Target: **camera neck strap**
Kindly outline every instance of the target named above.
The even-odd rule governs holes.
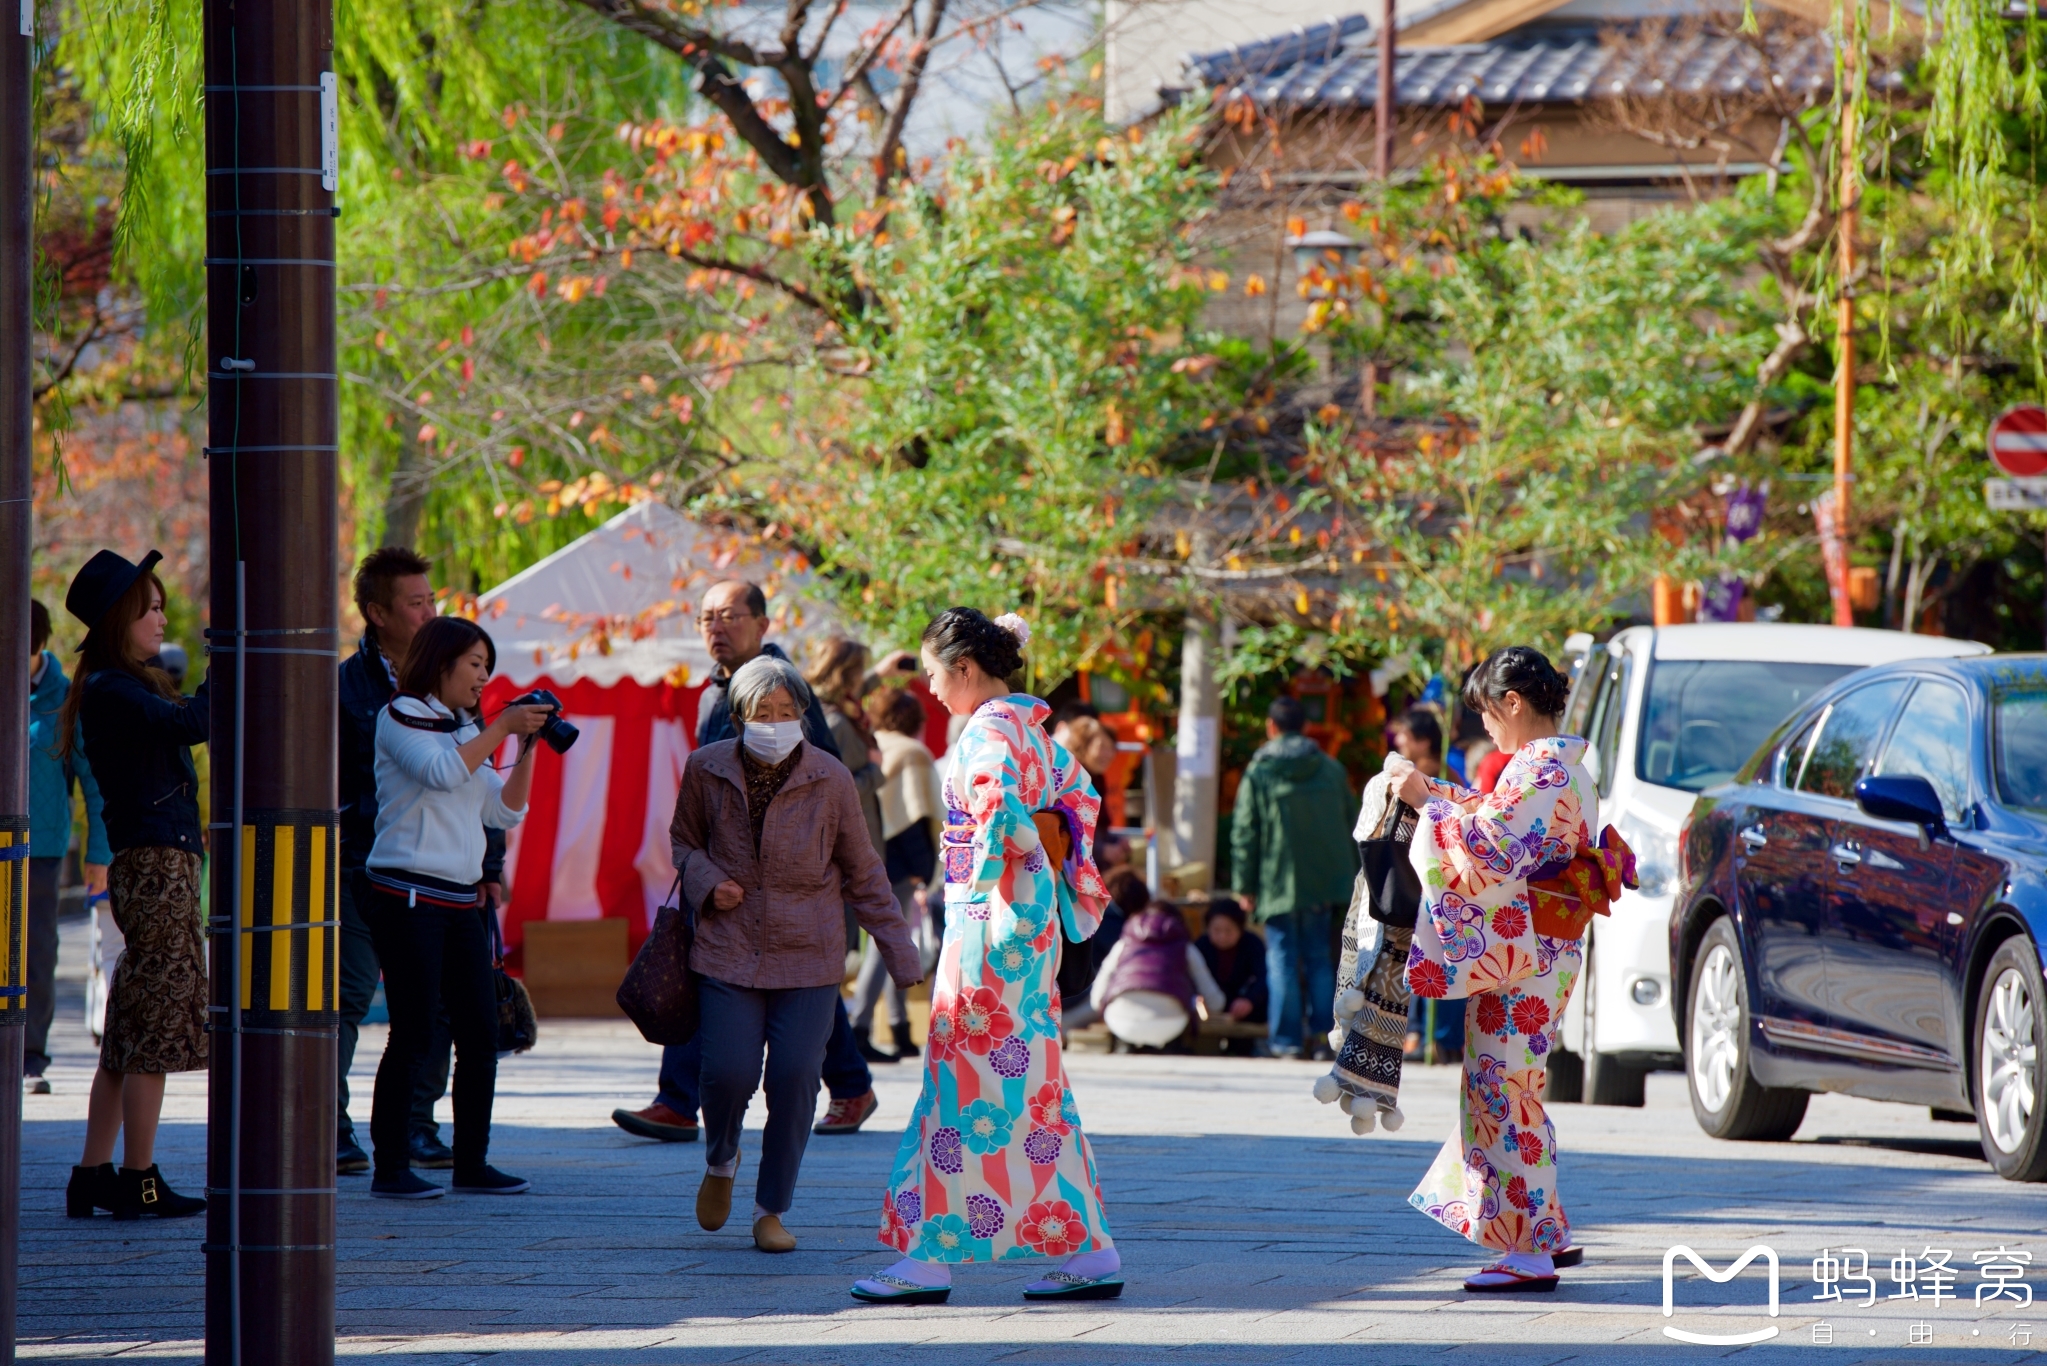
[[[408,698],[410,694],[400,694],[388,704],[387,709],[392,718],[401,725],[414,730],[448,734],[454,734],[475,724],[459,716],[443,717],[437,715],[424,717],[409,714],[398,707],[398,701]]]

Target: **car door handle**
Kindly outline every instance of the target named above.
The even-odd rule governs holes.
[[[1862,855],[1856,847],[1847,843],[1836,843],[1830,851],[1831,856],[1838,866],[1844,868],[1859,865],[1863,860]]]
[[[1767,846],[1768,840],[1760,825],[1743,828],[1738,833],[1738,837],[1750,853]]]

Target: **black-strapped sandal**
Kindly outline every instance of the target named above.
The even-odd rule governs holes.
[[[1051,1282],[1056,1284],[1042,1289],[1026,1288],[1023,1292],[1024,1299],[1036,1301],[1069,1300],[1102,1300],[1119,1298],[1124,1288],[1123,1280],[1114,1274],[1093,1278],[1076,1276],[1058,1269],[1047,1274],[1040,1283]]]
[[[931,1287],[883,1272],[864,1278],[851,1287],[851,1296],[865,1302],[919,1305],[944,1304],[949,1298],[951,1286]],[[877,1291],[863,1288],[864,1283],[886,1287],[887,1291]]]

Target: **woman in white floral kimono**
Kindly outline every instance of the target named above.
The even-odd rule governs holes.
[[[1592,841],[1598,796],[1582,765],[1586,741],[1556,733],[1569,685],[1542,654],[1525,646],[1495,652],[1469,676],[1463,694],[1500,750],[1513,756],[1489,796],[1424,777],[1405,759],[1390,756],[1385,767],[1402,799],[1422,813],[1411,856],[1422,883],[1422,903],[1405,974],[1416,997],[1469,1000],[1459,1132],[1450,1138],[1409,1200],[1418,1210],[1501,1256],[1464,1283],[1470,1291],[1549,1291],[1557,1285],[1553,1256],[1571,1246],[1569,1224],[1559,1197],[1555,1134],[1544,1106],[1547,1061],[1566,1002],[1580,974],[1582,925],[1548,923],[1529,882],[1559,876]]]
[[[924,632],[922,656],[933,693],[954,715],[972,718],[950,750],[944,784],[945,935],[935,975],[923,1087],[896,1156],[882,1202],[879,1240],[902,1255],[896,1263],[854,1283],[853,1296],[872,1302],[935,1304],[948,1299],[953,1265],[972,1262],[1064,1259],[1022,1289],[1027,1300],[1118,1298],[1123,1288],[1119,1260],[1103,1210],[1095,1159],[1063,1068],[1058,1033],[1057,951],[1062,937],[1083,942],[1096,931],[1108,896],[1090,855],[1100,803],[1083,768],[1043,730],[1049,711],[1037,698],[1012,693],[1004,680],[1018,670],[1029,630],[1012,614],[990,621],[976,610],[954,607],[940,614]]]

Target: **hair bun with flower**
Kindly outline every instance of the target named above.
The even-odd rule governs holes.
[[[1019,645],[1027,645],[1031,638],[1031,631],[1026,621],[1017,613],[1005,613],[994,619],[993,624],[1005,630],[1015,638]]]

